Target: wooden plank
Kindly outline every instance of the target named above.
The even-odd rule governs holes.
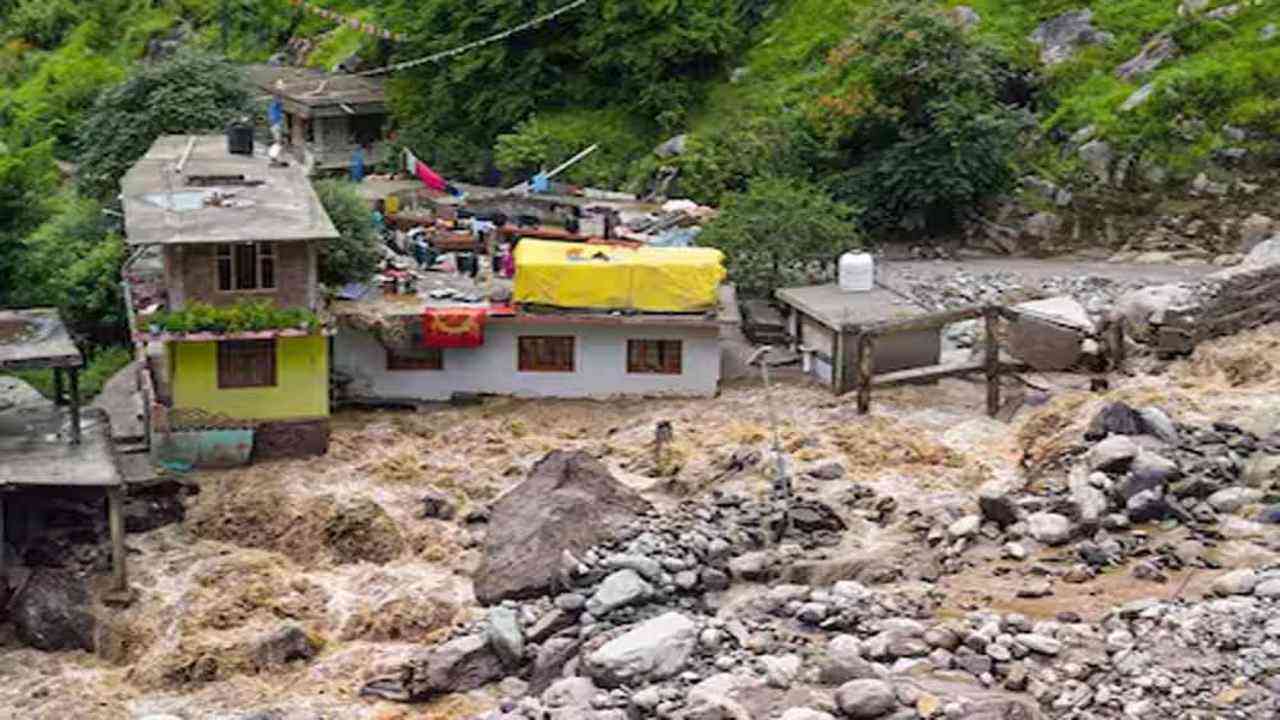
[[[896,385],[929,382],[947,378],[983,372],[986,368],[985,360],[977,362],[970,361],[915,368],[884,374],[874,377],[871,383],[874,387],[888,387]]]
[[[871,393],[873,377],[874,336],[866,333],[860,333],[857,339],[858,383],[857,409],[859,414],[866,414],[870,411]]]
[[[982,317],[984,309],[978,305],[955,310],[937,313],[904,320],[890,321],[872,324],[864,328],[863,332],[876,336],[939,328],[955,323]]]
[[[990,306],[984,309],[985,339],[985,356],[984,360],[987,388],[987,410],[989,417],[995,417],[1000,409],[1000,374],[999,347],[997,333],[999,317],[999,310],[994,306]]]

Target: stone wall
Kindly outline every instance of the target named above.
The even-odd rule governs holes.
[[[273,459],[285,459],[323,455],[327,453],[330,434],[330,424],[328,418],[303,421],[279,421],[262,423],[257,427],[253,442],[252,457],[255,462]]]
[[[217,284],[216,245],[209,243],[166,247],[171,306],[179,309],[195,300],[217,306],[230,305],[246,299],[268,299],[279,307],[296,307],[309,308],[313,306],[316,262],[314,249],[305,242],[275,242],[275,289],[238,292],[218,291]]]

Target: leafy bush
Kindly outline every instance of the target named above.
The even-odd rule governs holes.
[[[943,231],[953,227],[960,209],[1011,187],[1015,178],[1012,165],[1018,126],[1015,114],[997,100],[1005,72],[995,54],[974,42],[939,10],[917,3],[900,1],[874,7],[864,16],[861,30],[829,54],[826,73],[820,82],[826,92],[807,108],[811,122],[836,151],[838,176],[829,183],[838,198],[860,200],[869,210],[862,220],[869,230],[888,233],[904,230]]]
[[[653,137],[653,129],[624,111],[584,110],[537,115],[519,124],[513,132],[498,136],[495,152],[495,165],[511,178],[527,178],[544,168],[549,170],[593,144],[600,146],[592,155],[565,171],[557,180],[583,185],[617,187],[626,182],[627,167],[651,152],[652,146],[647,140]]]
[[[21,38],[41,48],[48,49],[56,48],[68,32],[79,22],[81,13],[74,0],[23,0],[7,13],[5,35]]]
[[[220,307],[198,302],[192,302],[182,309],[175,311],[162,311],[139,321],[149,327],[153,326],[166,333],[197,333],[202,332],[229,333],[292,329],[306,329],[313,332],[321,326],[318,317],[310,311],[302,308],[278,308],[268,300],[243,300],[234,305]]]
[[[375,232],[371,210],[352,184],[344,180],[332,179],[315,182],[314,187],[326,212],[340,234],[340,238],[323,246],[321,252],[320,281],[331,286],[339,286],[352,282],[366,281],[379,270],[382,255],[378,247],[379,239]]]
[[[223,59],[209,55],[185,51],[171,59],[154,65],[141,65],[122,83],[104,91],[97,99],[79,134],[79,190],[88,197],[109,198],[118,192],[118,181],[133,163],[144,155],[156,138],[164,134],[221,131],[230,120],[247,112],[249,107],[247,83],[238,67]]]
[[[15,273],[21,258],[21,238],[38,226],[48,215],[51,196],[58,180],[49,142],[18,150],[10,150],[0,141],[0,305],[12,303],[15,291],[20,287]]]
[[[856,209],[834,201],[819,188],[809,183],[786,179],[765,177],[753,180],[747,192],[728,195],[718,217],[707,226],[698,238],[698,244],[718,248],[726,253],[730,276],[742,294],[771,297],[776,288],[793,283],[803,283],[830,276],[841,253],[862,245],[863,240],[855,221]]]
[[[681,194],[703,203],[718,205],[727,194],[745,192],[754,178],[765,175],[775,175],[803,179],[811,178],[819,158],[824,156],[824,149],[806,125],[793,115],[749,116],[739,122],[692,135],[683,155],[665,162],[680,168],[679,189]]]

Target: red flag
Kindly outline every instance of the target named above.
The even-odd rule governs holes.
[[[426,187],[438,192],[445,192],[448,186],[447,182],[438,174],[428,166],[420,161],[413,155],[411,151],[406,150],[406,169],[420,179]]]

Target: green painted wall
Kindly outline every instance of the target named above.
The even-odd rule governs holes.
[[[217,351],[215,342],[174,342],[168,344],[173,382],[173,406],[177,409],[196,408],[238,419],[264,420],[327,417],[329,413],[328,391],[329,381],[327,338],[321,335],[299,338],[280,338],[277,342],[277,383],[275,387],[219,389],[217,385]]]

